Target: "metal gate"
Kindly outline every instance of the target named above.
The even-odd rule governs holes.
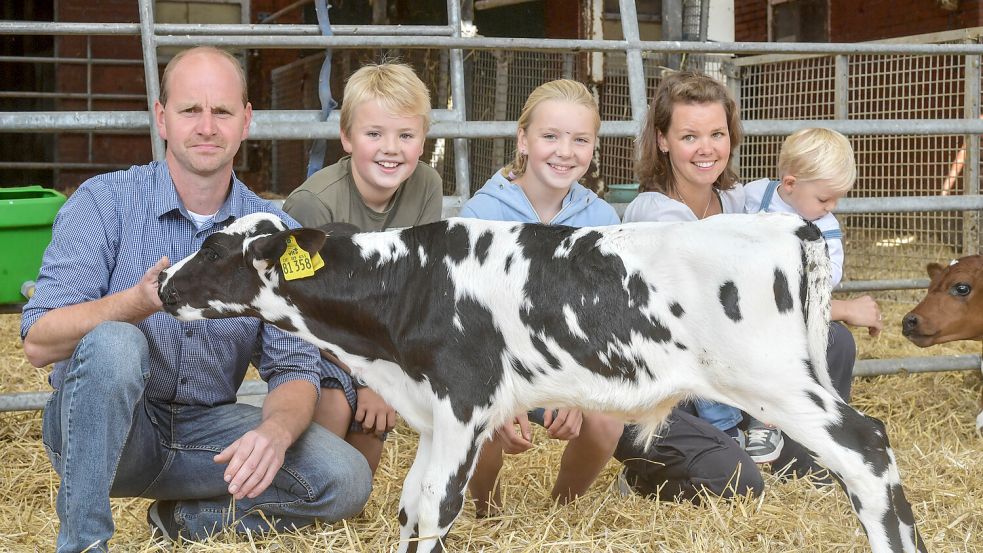
[[[152,0],[139,0],[140,24],[0,22],[0,34],[71,35],[139,35],[142,40],[148,111],[0,112],[0,132],[82,132],[105,131],[149,132],[154,142],[154,158],[163,159],[163,143],[153,127],[152,106],[159,93],[157,49],[202,44],[242,49],[313,48],[340,50],[375,48],[430,49],[446,52],[449,77],[447,104],[433,111],[430,136],[448,145],[445,209],[452,212],[468,198],[475,184],[500,166],[515,134],[516,98],[525,99],[525,89],[558,75],[581,77],[567,61],[573,54],[594,53],[604,71],[591,71],[601,102],[602,171],[608,183],[632,181],[633,139],[641,127],[650,94],[670,60],[684,55],[729,84],[744,111],[747,142],[738,159],[744,177],[768,176],[773,171],[777,137],[820,123],[852,137],[860,156],[889,145],[903,164],[914,152],[939,151],[941,157],[927,163],[946,164],[962,148],[963,160],[947,194],[926,186],[863,185],[859,196],[842,200],[838,211],[857,232],[879,236],[904,213],[925,213],[941,227],[951,224],[962,239],[955,253],[977,251],[980,235],[978,219],[983,203],[979,190],[980,160],[980,57],[983,53],[978,32],[923,43],[891,42],[848,44],[806,43],[723,43],[639,40],[634,0],[619,0],[624,40],[523,39],[464,36],[470,22],[462,21],[460,2],[447,0],[447,26],[335,26],[334,36],[324,37],[315,25],[210,25],[154,24]],[[323,123],[317,110],[256,110],[249,138],[284,141],[339,137],[337,112]],[[856,374],[895,373],[900,366],[910,371],[980,368],[980,355],[950,357],[861,361]],[[914,110],[899,97],[880,108],[870,94],[893,89],[892,80],[913,72],[926,75],[919,93],[901,93],[923,103],[924,111]],[[907,278],[855,280],[842,285],[843,290],[875,290],[925,287],[926,280],[892,273]],[[0,396],[0,410],[39,408],[46,393]],[[885,170],[899,161],[865,163],[872,173],[860,173],[872,182],[890,182]],[[471,99],[465,96],[465,57],[478,75],[490,76],[485,81],[475,80]],[[930,87],[935,82],[947,83],[948,103],[936,108],[939,93]],[[793,55],[797,61],[775,58],[730,58],[749,55]],[[552,59],[544,72],[543,58]]]

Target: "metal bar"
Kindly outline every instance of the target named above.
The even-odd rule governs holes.
[[[661,38],[664,40],[679,41],[682,37],[683,33],[682,29],[683,15],[683,0],[663,0],[661,8]],[[672,52],[666,56],[666,65],[671,69],[679,69],[681,65],[681,56],[677,53]]]
[[[964,195],[962,196],[919,196],[897,197],[861,198],[845,198],[838,203],[834,213],[839,214],[910,212],[983,210],[983,195]]]
[[[952,120],[753,120],[744,122],[745,136],[787,135],[801,128],[821,126],[837,130],[847,135],[938,135],[983,134],[983,120]],[[149,113],[140,111],[38,112],[0,112],[0,132],[86,131],[91,128],[97,130],[148,130]],[[263,135],[249,138],[309,138],[318,136],[337,137],[337,131],[326,131],[308,126],[316,122],[316,118],[307,114],[308,110],[256,110],[250,133],[257,132]],[[429,136],[436,137],[489,138],[511,136],[517,127],[514,121],[453,121],[453,110],[433,110],[435,126]],[[633,121],[602,121],[600,136],[635,137],[639,125]],[[333,115],[324,125],[337,129],[337,116]],[[276,124],[297,124],[293,129],[272,129]],[[460,135],[447,134],[455,132]]]
[[[154,160],[162,161],[165,156],[165,148],[164,139],[160,136],[154,109],[160,93],[159,75],[158,74],[157,45],[153,31],[153,6],[151,0],[139,0],[141,40],[144,60],[144,71],[147,94],[148,113],[146,115],[149,125]]]
[[[18,393],[0,394],[0,412],[29,411],[35,411],[43,408],[51,394],[50,392],[26,392]],[[254,380],[247,380],[242,383],[237,393],[237,398],[247,398],[266,395],[268,387],[266,382]]]
[[[153,25],[154,32],[159,35],[197,35],[201,36],[236,35],[288,36],[294,35],[320,36],[318,25],[223,24],[162,24]],[[94,23],[15,21],[0,21],[0,34],[47,35],[137,35],[141,34],[141,25],[137,23]],[[335,33],[344,36],[373,36],[377,35],[394,36],[448,36],[452,34],[449,26],[402,25],[340,25],[331,27]]]
[[[853,292],[896,290],[926,289],[931,281],[927,279],[900,279],[896,280],[878,280],[856,281],[842,281],[839,285],[834,288],[834,292],[842,292],[846,293]]]
[[[629,89],[633,120],[640,128],[646,113],[647,107],[646,97],[647,95],[644,71],[640,50],[634,47],[628,47],[626,54],[626,59]],[[637,44],[639,37],[635,0],[619,0],[621,19],[622,31],[629,44]]]
[[[44,63],[67,64],[86,64],[90,61],[84,58],[60,57],[28,56],[0,56],[0,62],[15,63]],[[93,65],[142,65],[142,59],[92,59]]]
[[[878,120],[746,120],[742,122],[745,135],[762,136],[791,134],[799,129],[820,126],[835,130],[847,135],[938,135],[983,134],[983,120],[953,119],[882,119]]]
[[[474,10],[476,11],[497,8],[531,2],[535,0],[476,0],[474,3]]]
[[[835,59],[835,84],[834,86],[835,118],[839,120],[845,120],[849,118],[849,61],[847,56],[843,55],[838,55]]]
[[[40,92],[18,91],[0,91],[0,98],[39,98],[61,99],[102,100],[145,100],[146,94],[111,94],[107,93],[101,94],[92,94],[81,92],[76,93],[68,92]]]
[[[121,164],[103,163],[90,163],[80,162],[76,163],[68,162],[22,162],[0,161],[0,168],[24,170],[35,169],[43,170],[48,169],[92,170],[106,171],[113,170],[125,169],[133,165],[132,163]]]
[[[934,357],[919,357],[861,360],[856,362],[853,372],[854,376],[868,376],[899,373],[904,372],[910,373],[961,370],[981,370],[981,355],[963,355]]]
[[[162,24],[151,26],[150,30],[158,34],[167,33],[175,36],[159,36],[158,46],[174,46],[204,44],[245,48],[365,48],[398,46],[414,48],[450,47],[484,49],[510,48],[514,49],[567,51],[574,50],[624,51],[632,47],[643,51],[669,53],[679,52],[702,53],[756,54],[873,55],[879,54],[922,55],[983,55],[983,44],[835,43],[705,42],[670,41],[638,41],[630,44],[626,41],[600,40],[505,38],[488,37],[469,39],[444,36],[423,36],[429,33],[452,34],[454,29],[428,26],[339,26],[338,37],[320,37],[316,26],[260,25],[193,25]],[[142,24],[0,21],[0,34],[47,35],[136,35],[141,33]],[[253,33],[257,36],[222,36],[223,32],[232,34]],[[280,32],[296,32],[304,35],[279,35]],[[187,35],[201,35],[195,38]]]
[[[980,98],[981,94],[981,61],[980,56],[965,56],[965,68],[964,117],[969,120],[980,120],[981,116]],[[964,144],[966,154],[963,168],[964,195],[980,195],[980,135],[971,134],[966,136]],[[980,252],[980,244],[977,238],[980,222],[980,212],[963,213],[963,255],[972,255]]]
[[[449,50],[449,61],[451,76],[451,94],[452,106],[455,117],[455,124],[462,127],[472,124],[466,121],[466,111],[464,63],[463,51],[459,48]],[[455,134],[454,144],[455,160],[456,195],[464,199],[470,198],[469,144],[464,136]],[[462,35],[461,7],[459,0],[447,0],[448,25],[452,28],[452,35],[454,39],[460,39]],[[469,37],[466,42],[474,39]]]
[[[948,120],[754,120],[744,122],[745,136],[787,135],[801,128],[821,126],[833,129],[848,135],[938,135],[983,134],[983,120]],[[98,130],[148,130],[149,113],[140,111],[38,112],[0,112],[0,132],[86,131],[91,128]],[[325,137],[337,137],[336,131],[326,132],[306,126],[316,122],[316,118],[308,114],[308,110],[256,110],[250,133],[257,132],[264,135],[249,138],[311,138],[323,132]],[[451,132],[459,132],[459,138],[490,138],[514,135],[516,122],[510,121],[454,121],[453,110],[433,110],[435,124],[433,137],[449,137]],[[638,123],[631,121],[602,121],[600,136],[634,137],[637,133]],[[288,123],[298,125],[293,129],[269,130],[275,125]],[[332,115],[324,125],[337,128],[337,115]]]
[[[859,360],[855,363],[853,377],[892,374],[904,372],[909,373],[963,370],[981,370],[981,355],[968,355]],[[26,392],[18,393],[0,394],[0,412],[36,411],[43,409],[51,392]],[[266,395],[267,387],[265,382],[253,380],[243,381],[236,396],[241,400]]]
[[[199,44],[236,48],[277,48],[286,49],[309,48],[443,48],[500,49],[573,52],[588,51],[625,51],[630,48],[654,53],[749,54],[774,52],[828,55],[983,55],[983,44],[882,44],[860,43],[790,43],[659,41],[512,38],[496,37],[471,38],[424,36],[367,36],[363,37],[341,36],[328,37],[308,36],[203,36],[194,38],[187,36],[158,36],[159,46],[183,46]]]

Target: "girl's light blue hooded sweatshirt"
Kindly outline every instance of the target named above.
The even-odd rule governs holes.
[[[520,186],[504,177],[500,172],[496,172],[471,199],[465,203],[460,212],[461,217],[528,223],[540,223],[539,218],[531,203]],[[575,181],[562,202],[561,210],[552,220],[545,223],[552,225],[564,225],[576,227],[613,225],[621,223],[612,206]]]

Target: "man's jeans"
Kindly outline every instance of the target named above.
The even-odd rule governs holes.
[[[76,552],[95,544],[94,551],[105,551],[114,530],[109,498],[137,496],[175,501],[175,516],[186,538],[200,539],[231,526],[240,531],[282,530],[307,525],[317,520],[332,522],[361,512],[371,490],[371,475],[364,457],[344,441],[317,425],[312,425],[286,453],[285,460],[270,486],[256,498],[232,501],[224,481],[224,465],[214,463],[212,457],[261,422],[261,409],[249,405],[231,404],[209,407],[160,403],[143,397],[148,374],[148,343],[140,330],[126,323],[110,322],[101,324],[82,339],[76,349],[60,389],[55,391],[44,410],[43,439],[51,463],[61,478],[56,507],[61,524],[57,545],[58,552]]]

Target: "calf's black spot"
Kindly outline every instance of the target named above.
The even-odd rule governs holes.
[[[739,305],[739,293],[737,288],[733,281],[727,281],[719,288],[719,299],[726,316],[735,322],[741,321],[742,317]]]
[[[677,302],[673,302],[670,306],[670,311],[674,316],[678,318],[682,316],[685,312],[682,306]]]
[[[793,302],[787,279],[782,269],[776,268],[774,272],[774,282],[773,289],[777,308],[780,313],[786,313],[792,310],[793,306]]]
[[[493,236],[490,231],[486,231],[481,234],[476,243],[475,248],[475,256],[480,264],[484,264],[488,254],[488,252],[493,240]]]

